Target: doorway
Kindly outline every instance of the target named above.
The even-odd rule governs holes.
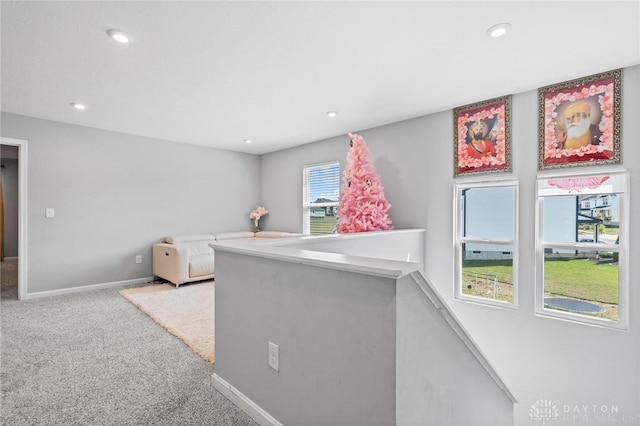
[[[7,219],[7,205],[4,206],[4,227],[10,225],[11,229],[7,228],[3,229],[3,241],[7,241],[7,235],[13,233],[12,245],[17,237],[17,248],[5,245],[3,254],[8,261],[2,268],[2,273],[7,273],[7,281],[13,279],[17,281],[17,298],[21,300],[27,298],[27,198],[27,140],[0,137],[1,150],[12,154],[7,155],[6,168],[18,168],[14,178],[17,182],[17,213],[12,221]],[[5,196],[10,188],[6,187],[3,192]],[[6,154],[2,153],[3,162]],[[8,157],[16,157],[15,159]]]

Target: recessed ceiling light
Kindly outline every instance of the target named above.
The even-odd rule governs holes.
[[[73,102],[69,104],[77,110],[84,110],[86,109],[86,105],[79,103],[75,103]]]
[[[110,29],[106,32],[111,38],[120,43],[126,44],[129,43],[133,40],[131,36],[123,31],[122,30],[114,29]]]
[[[247,144],[251,144],[253,141],[250,139],[244,139],[244,142]]]
[[[491,37],[496,38],[500,37],[504,35],[509,31],[511,27],[511,23],[499,23],[489,28],[486,32],[487,35]]]
[[[338,112],[336,111],[328,111],[326,114],[328,117],[333,118],[338,116]]]

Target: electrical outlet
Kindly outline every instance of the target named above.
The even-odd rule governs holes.
[[[268,363],[270,367],[276,371],[279,371],[279,346],[274,343],[270,342],[269,343],[269,350]]]
[[[55,209],[53,208],[46,208],[45,211],[45,217],[48,218],[55,218]]]
[[[137,255],[135,259],[135,260],[137,264],[141,264],[142,262],[142,257],[141,255]]]

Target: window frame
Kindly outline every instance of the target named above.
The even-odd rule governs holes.
[[[630,182],[629,171],[622,169],[605,169],[594,171],[583,171],[579,173],[549,174],[539,175],[536,179],[536,191],[535,250],[535,293],[534,312],[536,316],[561,320],[598,327],[627,331],[629,319],[629,271],[628,267],[629,221],[629,212]],[[620,196],[619,238],[619,244],[604,244],[596,242],[557,242],[544,240],[544,215],[543,206],[544,196],[540,196],[540,182],[555,179],[578,178],[604,175],[617,176],[623,179],[621,186],[624,192],[620,193],[614,192]],[[584,251],[609,251],[618,253],[618,319],[614,320],[561,310],[546,308],[544,301],[544,283],[545,251],[549,248]]]
[[[454,299],[456,300],[503,308],[517,309],[519,304],[519,275],[518,271],[519,249],[519,180],[512,178],[502,178],[493,180],[473,181],[454,181],[454,188]],[[509,245],[513,248],[511,252],[513,288],[511,302],[464,294],[462,290],[463,254],[463,246],[468,243],[479,244]],[[463,229],[464,209],[462,193],[465,189],[482,188],[490,188],[494,187],[513,187],[514,191],[513,208],[513,239],[484,238],[466,237],[462,236]]]
[[[311,213],[311,207],[334,207],[338,208],[340,199],[339,199],[341,187],[341,163],[337,160],[336,160],[304,165],[302,170],[303,176],[302,212],[302,233],[305,235],[312,235],[310,223]],[[309,178],[309,170],[323,166],[338,165],[338,199],[336,202],[320,203],[314,203],[309,200],[310,185]],[[315,235],[324,235],[322,234],[312,234]]]

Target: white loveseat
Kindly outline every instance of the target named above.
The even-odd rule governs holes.
[[[175,284],[177,289],[183,283],[210,279],[214,278],[215,261],[214,250],[208,245],[218,241],[237,239],[243,239],[247,240],[256,239],[293,237],[301,235],[286,232],[268,231],[253,232],[249,231],[239,231],[214,234],[183,235],[166,237],[164,243],[157,243],[153,245],[152,253],[153,261],[153,275]]]

